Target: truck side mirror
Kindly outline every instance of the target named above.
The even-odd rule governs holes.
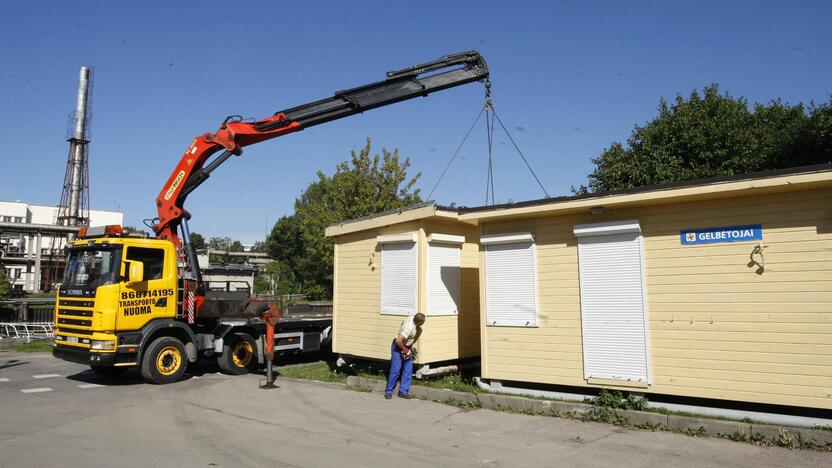
[[[143,262],[131,260],[129,264],[128,284],[137,283],[143,281],[144,275],[144,269]]]

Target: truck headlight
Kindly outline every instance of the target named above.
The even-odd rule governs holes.
[[[115,342],[108,340],[91,340],[91,349],[96,350],[115,350]]]

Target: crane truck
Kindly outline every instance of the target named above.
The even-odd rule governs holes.
[[[208,179],[211,173],[232,156],[241,156],[244,147],[363,112],[476,81],[489,85],[487,64],[477,51],[471,51],[446,56],[433,61],[386,73],[386,80],[334,93],[332,97],[283,110],[261,120],[247,121],[238,116],[227,117],[215,133],[206,133],[193,139],[155,200],[157,216],[148,222],[156,238],[130,236],[117,225],[82,228],[68,247],[65,275],[56,297],[54,357],[88,365],[98,374],[114,376],[137,367],[145,380],[162,385],[182,379],[188,365],[203,359],[216,359],[223,372],[242,375],[264,363],[264,354],[294,347],[312,349],[326,339],[330,320],[282,318],[270,343],[262,313],[277,306],[269,298],[242,296],[238,292],[212,291],[205,285],[191,240],[189,225],[190,213],[183,207],[188,196]]]

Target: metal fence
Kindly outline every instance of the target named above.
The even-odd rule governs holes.
[[[54,318],[55,298],[25,298],[23,299],[13,299],[0,302],[0,322],[24,322],[28,323],[39,322],[51,322]]]
[[[5,339],[17,340],[29,342],[33,339],[46,339],[54,337],[53,322],[0,322],[0,340]]]
[[[54,304],[55,300],[51,298],[27,298],[4,301],[0,304],[0,340],[29,341],[33,339],[53,338]]]

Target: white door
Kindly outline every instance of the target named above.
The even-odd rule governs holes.
[[[594,378],[649,382],[649,372],[645,315],[645,297],[643,273],[642,239],[640,231],[606,233],[602,231],[594,236],[588,228],[581,234],[575,229],[578,236],[584,363],[585,379]]]

